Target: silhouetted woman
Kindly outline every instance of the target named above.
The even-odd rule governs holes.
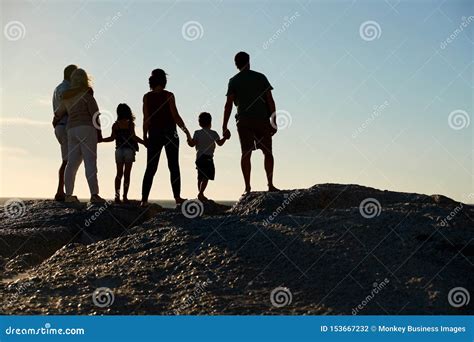
[[[86,176],[90,191],[91,197],[90,201],[94,203],[101,203],[106,202],[99,195],[99,189],[97,175],[97,142],[102,139],[100,127],[100,123],[98,119],[99,109],[91,88],[88,75],[84,69],[76,69],[71,76],[71,88],[63,93],[62,103],[55,113],[55,117],[58,119],[62,118],[67,112],[68,118],[67,124],[68,138],[68,162],[65,171],[65,202],[78,202],[77,197],[73,195],[76,174],[80,164],[84,161]]]
[[[165,89],[167,82],[166,73],[160,69],[154,69],[149,80],[149,84],[151,91],[145,94],[143,98],[143,111],[144,115],[143,126],[143,135],[147,148],[147,165],[143,181],[142,190],[142,206],[147,205],[149,195],[153,181],[154,176],[157,170],[161,152],[164,147],[167,158],[171,184],[177,206],[185,200],[180,197],[181,186],[179,162],[179,139],[176,128],[177,125],[186,133],[187,137],[191,138],[189,133],[183,121],[178,112],[173,94]]]

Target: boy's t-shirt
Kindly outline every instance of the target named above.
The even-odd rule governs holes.
[[[211,129],[203,128],[194,132],[193,139],[197,145],[195,146],[197,153],[197,159],[203,155],[213,156],[216,144],[216,141],[220,140],[219,134],[215,131]]]

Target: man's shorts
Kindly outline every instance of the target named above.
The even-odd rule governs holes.
[[[67,132],[66,125],[62,124],[58,124],[55,128],[55,135],[61,147],[61,154],[63,162],[68,160],[68,137]]]
[[[214,163],[213,158],[212,156],[206,155],[205,154],[196,159],[196,168],[198,171],[198,179],[199,181],[204,180],[214,180],[215,176],[215,167]]]
[[[115,157],[116,163],[131,163],[135,162],[135,150],[132,149],[127,147],[120,147],[115,150]]]
[[[253,118],[240,118],[237,123],[237,129],[241,146],[242,153],[249,152],[253,150],[260,149],[264,152],[272,152],[272,133],[271,135],[272,128],[269,119]]]

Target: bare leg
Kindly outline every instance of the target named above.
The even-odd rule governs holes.
[[[241,159],[241,167],[244,179],[245,185],[245,193],[247,193],[251,191],[250,181],[251,169],[251,157],[252,151],[248,151],[248,152],[242,154]]]
[[[198,199],[202,201],[208,200],[209,199],[205,197],[204,192],[207,187],[208,183],[208,180],[206,179],[202,179],[200,182],[199,186],[199,190]]]
[[[121,180],[123,175],[124,163],[116,163],[117,171],[115,179],[115,202],[118,203],[120,202],[120,192]]]
[[[59,169],[58,174],[59,177],[57,178],[59,179],[58,184],[57,192],[55,196],[55,199],[58,200],[63,200],[65,196],[64,187],[64,175],[67,163],[67,161],[63,161]]]
[[[273,176],[274,164],[274,160],[273,156],[271,152],[264,152],[264,165],[266,173],[268,185],[268,190],[271,191],[280,191],[273,184]]]
[[[129,188],[131,171],[133,164],[133,163],[129,162],[131,163],[125,163],[124,176],[124,185],[123,200],[124,202],[128,202],[128,192]]]

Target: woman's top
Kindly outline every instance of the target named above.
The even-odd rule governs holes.
[[[165,90],[159,91],[151,91],[144,95],[143,100],[148,112],[148,116],[145,119],[148,126],[149,135],[159,135],[168,133],[176,130],[176,124],[171,111],[170,101],[173,94]]]
[[[116,149],[121,148],[129,148],[138,151],[138,144],[134,138],[134,124],[129,121],[127,123],[127,127],[119,127],[121,126],[118,121],[114,123],[112,128],[114,132],[115,136]]]
[[[56,111],[55,115],[61,118],[63,116],[67,114],[68,115],[67,128],[68,129],[80,126],[92,126],[100,128],[97,118],[99,114],[99,109],[96,101],[90,90],[69,89],[63,93],[63,100],[60,108]],[[96,120],[96,125],[92,122]]]

